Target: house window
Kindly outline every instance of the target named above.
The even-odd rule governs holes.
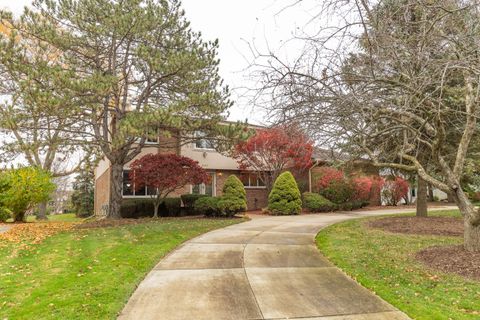
[[[158,144],[159,142],[159,134],[157,129],[152,129],[154,128],[150,129],[147,132],[146,144]]]
[[[136,191],[134,185],[129,176],[129,170],[124,170],[123,173],[123,177],[122,192],[123,196],[143,196],[150,195],[151,191],[152,189],[155,195],[155,189],[151,188],[143,187],[137,190]]]
[[[259,176],[257,173],[244,173],[240,175],[240,179],[243,183],[246,188],[252,188],[265,187],[265,183],[264,182]]]
[[[191,192],[193,194],[203,194],[211,196],[215,196],[215,173],[211,172],[213,173],[209,173],[210,178],[209,182],[205,184],[205,183],[194,185],[192,185]]]
[[[194,145],[195,149],[214,150],[214,147],[212,142],[206,138],[206,134],[198,131],[198,132],[195,133],[195,137],[197,138],[194,143]]]

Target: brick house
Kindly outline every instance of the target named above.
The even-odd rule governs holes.
[[[183,194],[190,193],[206,194],[212,196],[221,196],[225,181],[229,175],[233,174],[239,177],[244,184],[247,195],[247,204],[248,210],[256,210],[266,207],[268,194],[263,183],[254,172],[240,171],[237,161],[216,151],[208,140],[203,138],[198,134],[199,138],[191,143],[182,143],[178,137],[171,136],[167,137],[159,135],[157,139],[151,139],[147,141],[145,146],[139,155],[132,161],[150,153],[173,153],[188,157],[199,162],[199,163],[211,176],[210,183],[198,185],[188,185],[182,189],[168,196],[171,197],[178,197]],[[96,215],[102,215],[105,211],[108,204],[109,194],[110,162],[106,159],[102,159],[95,169],[95,182],[94,209]],[[148,188],[144,188],[137,191],[130,182],[128,176],[130,162],[124,166],[123,181],[123,199],[150,199]],[[249,126],[253,129],[260,129],[260,126]]]

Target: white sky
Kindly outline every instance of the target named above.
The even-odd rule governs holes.
[[[267,43],[270,50],[277,52],[281,51],[284,56],[294,57],[300,48],[294,45],[282,46],[283,43],[291,38],[296,29],[303,26],[311,17],[312,10],[319,2],[314,0],[303,0],[300,5],[288,7],[297,0],[183,0],[183,7],[194,31],[201,31],[205,40],[219,39],[220,44],[219,55],[221,76],[233,91],[232,98],[236,103],[231,110],[230,120],[248,120],[253,123],[267,123],[269,119],[265,119],[260,110],[254,109],[241,88],[254,86],[253,80],[248,79],[250,71],[245,70],[252,58],[248,44],[255,43],[256,47],[265,52]],[[0,8],[7,9],[17,14],[21,13],[24,6],[30,4],[32,0],[0,0]]]

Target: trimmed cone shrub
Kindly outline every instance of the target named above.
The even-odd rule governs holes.
[[[288,170],[278,176],[269,195],[268,200],[268,210],[271,214],[280,215],[286,215],[299,214],[302,208],[302,204],[301,195],[295,179],[292,174]]]
[[[222,213],[223,214],[228,217],[232,217],[237,213],[246,211],[246,202],[242,199],[237,197],[227,196],[222,196],[219,201],[218,203],[218,207],[219,209]]]
[[[239,198],[246,202],[246,192],[243,184],[240,179],[236,176],[234,175],[230,175],[226,180],[223,189],[223,196],[231,197],[229,196],[231,196]]]
[[[218,202],[218,206],[224,215],[231,217],[237,213],[246,211],[247,207],[246,198],[246,192],[243,184],[238,177],[234,175],[230,175],[225,182],[223,189],[223,195]]]
[[[221,215],[221,212],[218,205],[220,198],[216,197],[212,197],[206,196],[208,197],[202,197],[196,200],[194,204],[195,213],[202,214],[209,217],[212,216],[217,216]]]
[[[303,195],[303,202],[304,208],[305,208],[312,212],[329,212],[333,211],[337,209],[337,205],[332,202],[319,194],[315,193],[305,192]]]

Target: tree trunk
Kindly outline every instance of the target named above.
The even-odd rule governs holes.
[[[428,184],[428,191],[429,201],[433,202],[434,200],[433,186],[430,184]]]
[[[15,223],[20,222],[26,222],[26,216],[25,212],[23,213],[14,213],[13,216],[13,220]]]
[[[425,180],[418,176],[417,179],[418,183],[416,204],[416,216],[419,217],[425,217],[428,215],[427,194],[427,184]]]
[[[459,188],[452,194],[458,207],[464,218],[464,246],[465,250],[473,252],[480,252],[480,212],[473,206],[468,198],[461,188]]]
[[[152,217],[157,218],[158,218],[158,211],[160,204],[161,203],[156,204],[158,203],[154,203],[154,216]]]
[[[109,204],[107,218],[110,219],[121,219],[120,209],[122,200],[122,194],[123,172],[123,164],[112,164],[110,170],[111,170],[110,175],[110,189]]]
[[[473,225],[469,223],[468,219],[465,219],[464,226],[465,227],[464,234],[464,246],[465,250],[473,252],[480,252],[480,225]]]
[[[36,216],[37,220],[48,220],[47,215],[47,202],[43,202],[39,204],[37,209],[38,209]]]
[[[454,193],[451,192],[447,192],[447,199],[448,203],[456,203],[455,197]]]

